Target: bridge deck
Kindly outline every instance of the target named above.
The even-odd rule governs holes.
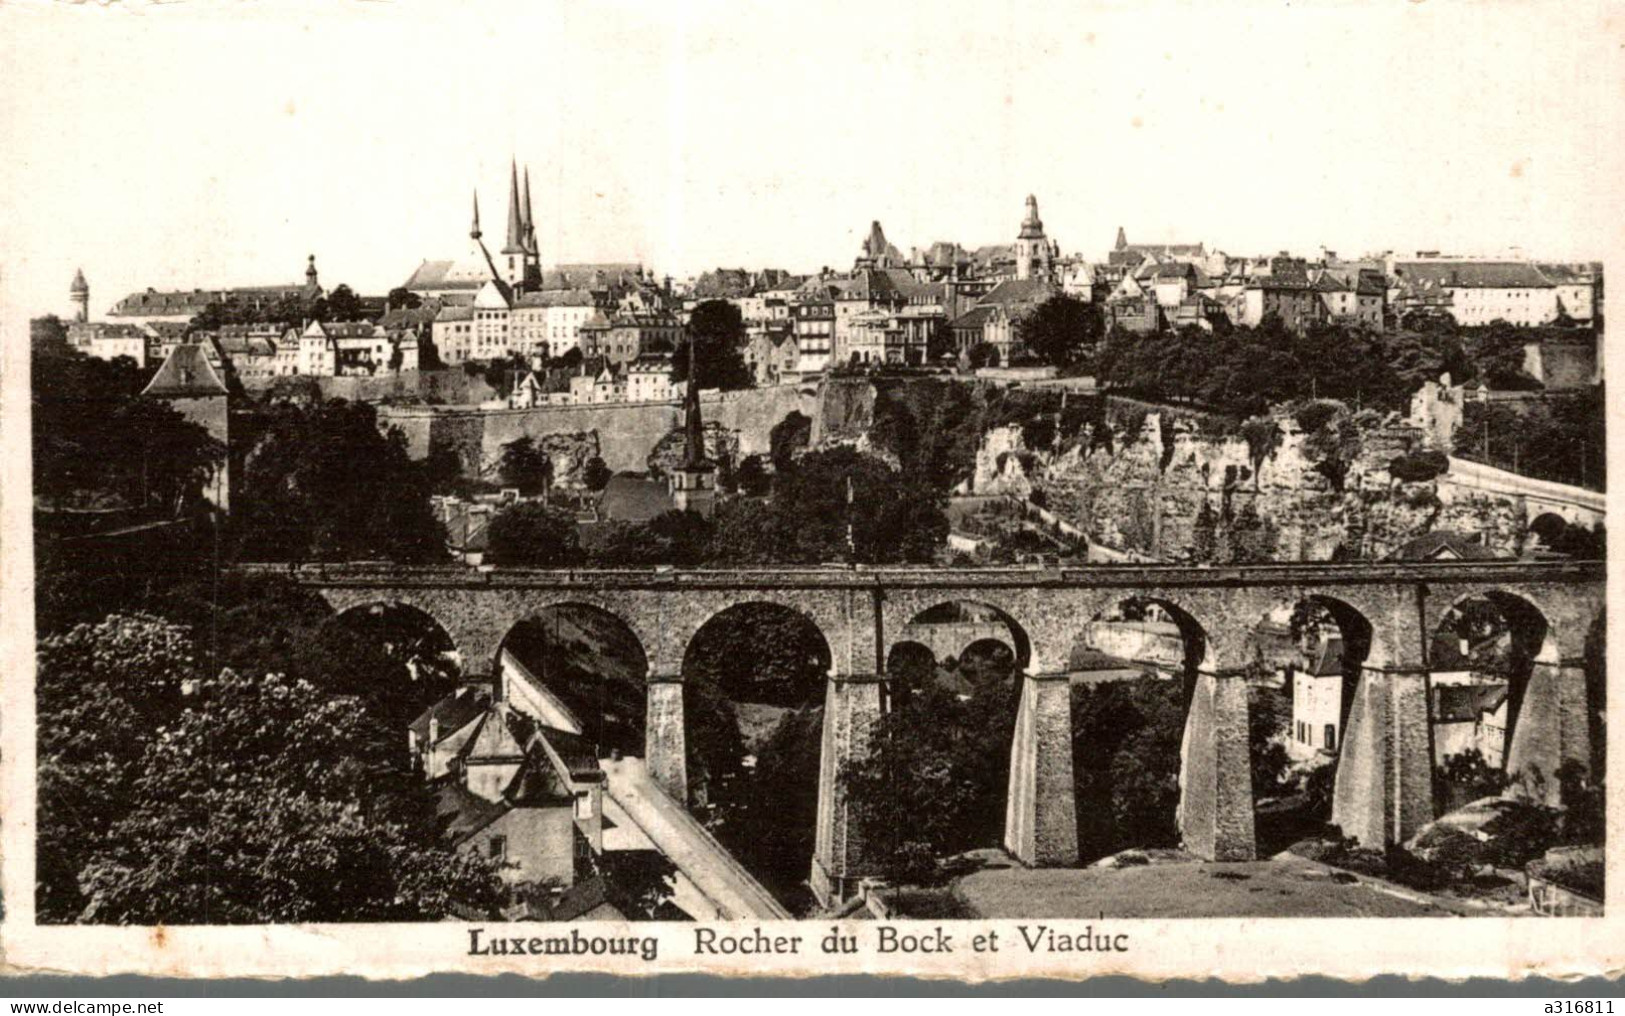
[[[1386,583],[1600,582],[1605,579],[1605,561],[1501,561],[1293,563],[1236,566],[1212,566],[1131,564],[1057,568],[958,568],[831,566],[760,569],[543,569],[448,566],[400,566],[383,563],[307,564],[238,564],[232,569],[239,574],[283,575],[302,585],[378,587],[661,589],[934,588],[1043,587],[1072,588],[1277,586],[1282,585],[1360,585]]]

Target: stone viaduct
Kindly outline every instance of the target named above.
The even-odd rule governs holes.
[[[826,688],[813,887],[825,902],[847,898],[866,872],[862,839],[849,817],[841,774],[864,758],[873,726],[888,706],[886,660],[920,614],[945,603],[970,602],[995,608],[1011,627],[1023,675],[1007,796],[1005,846],[1021,863],[1060,867],[1078,862],[1068,664],[1070,648],[1087,623],[1130,599],[1159,605],[1176,619],[1186,640],[1189,703],[1182,745],[1178,825],[1186,850],[1210,860],[1251,860],[1255,853],[1248,739],[1248,685],[1242,674],[1254,658],[1250,632],[1270,612],[1308,600],[1325,607],[1344,634],[1346,680],[1352,687],[1334,795],[1333,821],[1348,835],[1371,847],[1402,841],[1434,817],[1428,651],[1433,634],[1453,606],[1477,595],[1493,600],[1509,619],[1529,676],[1516,691],[1507,769],[1553,772],[1566,757],[1589,762],[1591,737],[1583,659],[1586,641],[1605,608],[1602,562],[1495,562],[1288,564],[1236,567],[1138,565],[1059,569],[790,568],[771,570],[685,570],[612,571],[378,567],[366,565],[240,566],[240,570],[282,574],[319,594],[337,612],[379,603],[406,604],[434,618],[456,644],[466,673],[489,673],[510,628],[543,608],[577,604],[618,617],[642,645],[648,664],[645,760],[654,779],[680,802],[687,797],[682,671],[685,651],[701,627],[720,611],[746,603],[778,604],[802,613],[824,634],[832,663]]]

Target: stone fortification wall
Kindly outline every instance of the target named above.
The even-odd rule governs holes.
[[[647,468],[650,453],[681,423],[681,406],[676,403],[641,403],[484,410],[446,407],[384,406],[378,412],[380,426],[401,428],[412,456],[420,458],[440,449],[452,450],[462,464],[465,475],[474,476],[488,471],[500,456],[503,444],[528,436],[563,451],[562,439],[572,440],[601,458],[614,471],[641,471]],[[816,389],[799,390],[795,385],[701,395],[702,413],[710,430],[719,427],[735,436],[739,456],[769,453],[771,429],[795,410],[818,420],[820,400]]]
[[[451,369],[386,372],[371,376],[252,378],[244,379],[244,388],[253,395],[287,382],[315,384],[325,399],[343,399],[354,402],[383,402],[387,400],[415,399],[452,406],[473,406],[500,396],[481,376],[469,374],[460,367]]]

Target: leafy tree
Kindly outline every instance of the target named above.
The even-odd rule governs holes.
[[[1281,738],[1291,729],[1292,709],[1289,696],[1274,689],[1254,685],[1250,690],[1249,727],[1249,755],[1251,779],[1255,801],[1278,794],[1284,785],[1290,759]]]
[[[1600,384],[1573,395],[1550,395],[1538,401],[1516,406],[1505,403],[1470,401],[1465,405],[1454,454],[1537,478],[1603,490],[1606,485],[1607,410],[1604,386]]]
[[[1503,320],[1497,320],[1486,326],[1465,330],[1465,347],[1476,363],[1478,372],[1492,390],[1537,390],[1544,386],[1525,370],[1525,348],[1530,342],[1540,340],[1539,330],[1518,328]]]
[[[759,455],[749,455],[741,462],[735,476],[736,483],[740,492],[751,497],[759,497],[768,493],[771,486],[771,479]]]
[[[830,650],[819,630],[807,617],[785,606],[755,604],[721,611],[698,630],[684,660],[684,673],[712,683],[725,695],[736,702],[760,702],[797,706],[820,701],[831,663]]]
[[[979,369],[985,367],[1000,367],[1000,360],[998,348],[987,342],[978,342],[968,351],[968,359],[971,369]]]
[[[710,555],[712,529],[710,521],[695,512],[671,510],[644,523],[618,523],[602,546],[594,554],[595,563],[611,567],[632,567],[665,564],[684,566],[692,566],[704,563]]]
[[[785,561],[785,549],[794,541],[795,527],[794,520],[772,504],[750,499],[728,499],[718,502],[713,515],[710,553],[708,557],[709,562],[742,565],[761,565],[779,563]]]
[[[312,315],[318,320],[343,322],[364,320],[365,316],[360,300],[347,284],[340,284],[317,301]]]
[[[689,321],[685,335],[674,352],[672,379],[674,383],[688,380],[689,343],[694,344],[694,358],[700,389],[732,390],[754,387],[754,375],[744,361],[741,351],[745,341],[745,331],[741,313],[735,305],[723,300],[706,300],[696,307]]]
[[[813,562],[847,559],[869,563],[931,562],[946,538],[948,527],[943,496],[920,479],[894,470],[882,460],[843,447],[808,453],[797,460],[796,468],[776,481],[773,505],[783,518],[797,521],[793,543],[785,548],[785,560]]]
[[[499,469],[504,483],[520,489],[521,494],[529,496],[546,493],[553,479],[553,464],[546,452],[538,448],[531,437],[524,436],[503,444],[499,462]]]
[[[199,425],[187,421],[165,403],[139,395],[152,375],[124,358],[108,362],[63,347],[41,350],[32,360],[32,430],[35,494],[48,502],[118,504],[150,510],[171,518],[184,516],[201,507],[205,485],[224,464],[225,448]]]
[[[972,848],[996,845],[1002,835],[1009,767],[1009,745],[1014,732],[1016,702],[1013,659],[1006,649],[998,659],[963,670],[968,694],[957,694],[936,682],[910,696],[907,704],[884,715],[872,729],[866,763],[843,774],[855,826],[869,856],[889,876],[903,882],[930,881],[941,859]]]
[[[403,287],[396,287],[389,292],[386,298],[389,307],[396,310],[405,309],[418,309],[422,304],[422,298],[417,294]]]
[[[577,563],[582,556],[576,522],[569,514],[536,502],[520,502],[502,510],[491,521],[488,534],[488,557],[493,564],[541,567],[561,567]]]
[[[68,348],[67,327],[57,315],[46,315],[30,320],[30,348],[34,357],[59,355],[66,355]]]
[[[612,477],[611,472],[602,458],[594,455],[586,464],[583,469],[582,478],[584,485],[591,491],[601,491],[606,487]]]
[[[382,740],[369,732],[371,718],[352,697],[327,697],[310,685],[275,675],[240,677],[228,670],[204,685],[169,733],[150,742],[133,785],[132,806],[80,877],[88,900],[81,919],[114,923],[278,923],[302,921],[388,921],[445,919],[467,910],[493,912],[502,888],[488,862],[474,854],[455,853],[435,843],[429,813],[412,807],[413,795],[379,793],[390,781]],[[410,773],[393,778],[402,791],[417,785]]]
[[[1129,847],[1173,846],[1179,841],[1175,823],[1179,793],[1180,744],[1184,727],[1184,706],[1178,683],[1146,677],[1138,680],[1072,688],[1074,774],[1080,849],[1085,858],[1097,857]]]
[[[1105,329],[1100,310],[1094,305],[1065,294],[1057,294],[1042,302],[1027,316],[1017,323],[1017,333],[1023,345],[1043,362],[1056,367],[1082,367],[1090,362],[1094,347]]]
[[[808,859],[814,852],[823,725],[822,703],[787,712],[767,740],[756,751],[756,765],[750,779],[740,784],[737,792],[720,798],[720,819],[711,828],[729,851],[783,901],[804,893]]]
[[[424,465],[410,460],[400,431],[379,432],[374,407],[335,400],[308,407],[277,405],[267,409],[263,432],[246,454],[233,510],[240,556],[263,560],[358,560],[382,558],[402,562],[428,562],[444,557],[445,534],[429,503],[432,479]]]
[[[40,638],[37,649],[38,773],[36,908],[42,923],[74,922],[87,903],[79,885],[79,873],[95,853],[109,845],[115,824],[131,811],[130,796],[147,738],[178,711],[183,686],[197,676],[197,651],[185,629],[150,614],[114,614],[95,624],[81,624],[61,634]]]

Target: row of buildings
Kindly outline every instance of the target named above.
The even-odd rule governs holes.
[[[1029,195],[1013,241],[971,249],[944,240],[904,253],[872,222],[850,269],[799,276],[780,270],[715,269],[682,286],[630,262],[542,267],[528,178],[512,165],[505,239],[497,252],[486,245],[476,193],[467,250],[460,259],[422,261],[398,289],[411,294],[411,308],[371,300],[361,322],[314,322],[296,312],[320,310],[323,294],[312,257],[303,285],[130,294],[116,304],[103,324],[88,322],[88,289],[81,274],[74,279],[74,343],[94,355],[158,360],[210,306],[301,321],[301,327],[247,326],[219,329],[213,340],[239,377],[370,373],[520,357],[537,367],[576,351],[627,376],[652,370],[635,362],[674,349],[694,308],[705,300],[725,300],[738,308],[746,329],[744,357],[761,384],[854,364],[921,365],[966,360],[979,345],[1000,365],[1020,353],[1019,324],[1033,308],[1057,293],[1098,304],[1108,325],[1138,332],[1229,324],[1255,327],[1271,315],[1295,332],[1325,322],[1385,329],[1422,317],[1446,317],[1466,327],[1502,320],[1522,326],[1598,321],[1603,275],[1599,264],[1456,258],[1429,252],[1405,259],[1391,253],[1348,261],[1325,249],[1315,257],[1235,257],[1202,244],[1131,244],[1122,228],[1103,260],[1067,255],[1045,229],[1035,196]]]

